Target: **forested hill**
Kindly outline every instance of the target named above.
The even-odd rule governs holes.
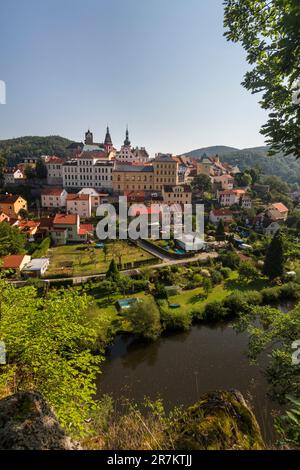
[[[300,158],[298,161],[293,157],[284,157],[280,155],[272,156],[268,156],[268,147],[257,147],[239,150],[231,147],[221,146],[210,147],[202,148],[185,153],[185,155],[198,159],[205,155],[210,156],[218,154],[223,160],[233,165],[237,165],[242,170],[246,169],[246,168],[259,167],[264,175],[275,175],[279,176],[290,184],[296,183],[300,183]]]
[[[32,136],[28,136],[5,140],[0,140],[0,164],[5,163],[11,166],[18,162],[22,161],[24,158],[33,157],[38,157],[42,155],[57,155],[63,157],[67,156],[67,152],[66,147],[72,142],[69,140],[59,136],[48,136],[44,137]]]

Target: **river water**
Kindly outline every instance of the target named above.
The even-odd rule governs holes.
[[[270,443],[274,441],[275,435],[273,425],[273,417],[281,408],[268,397],[268,385],[263,371],[267,363],[267,356],[261,357],[258,365],[250,365],[247,355],[248,333],[237,333],[234,329],[232,324],[219,324],[211,326],[196,325],[188,332],[164,336],[155,342],[148,344],[135,342],[133,337],[122,335],[117,336],[108,353],[107,360],[102,367],[103,371],[97,381],[97,396],[104,394],[111,394],[116,400],[121,396],[132,399],[138,403],[142,402],[145,396],[154,399],[158,397],[163,398],[166,408],[170,409],[177,405],[190,405],[197,401],[201,395],[207,392],[220,389],[238,389],[251,403],[266,442]],[[283,305],[281,310],[286,311],[290,306]]]

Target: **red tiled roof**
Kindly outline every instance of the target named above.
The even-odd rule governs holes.
[[[242,189],[234,189],[230,190],[225,190],[220,192],[220,195],[228,195],[232,194],[241,195],[246,193],[246,191]]]
[[[279,211],[280,212],[284,212],[288,211],[288,209],[283,203],[279,202],[280,203],[273,203],[271,207]]]
[[[48,189],[44,189],[41,194],[45,196],[49,195],[60,196],[64,190],[63,188],[46,188]]]
[[[225,208],[223,209],[213,209],[212,211],[213,215],[218,216],[232,216],[232,214],[233,214],[231,210]]]
[[[90,198],[91,197],[87,194],[68,194],[67,199],[67,201],[79,200],[80,201],[88,201]]]
[[[84,235],[88,233],[93,233],[94,229],[94,226],[91,224],[81,224],[78,233],[80,235]]]
[[[62,214],[56,214],[54,218],[53,225],[77,225],[78,215],[74,214],[68,214],[70,215]]]
[[[60,164],[64,163],[64,160],[59,157],[55,156],[51,156],[46,160],[46,164],[49,163],[53,163],[57,164],[62,163]]]
[[[3,258],[3,261],[2,268],[7,269],[12,269],[19,268],[23,260],[25,255],[8,255]]]

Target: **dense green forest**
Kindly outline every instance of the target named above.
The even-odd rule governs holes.
[[[11,166],[21,161],[26,157],[39,157],[42,155],[57,155],[62,157],[66,157],[68,153],[66,149],[71,142],[70,140],[59,136],[49,136],[45,137],[31,136],[26,136],[13,139],[4,140],[0,141],[0,166],[6,163]]]
[[[291,184],[300,182],[300,159],[298,160],[291,156],[289,157],[285,157],[281,155],[269,156],[268,153],[268,147],[258,147],[241,150],[223,146],[217,146],[198,149],[187,153],[185,155],[195,158],[200,158],[205,154],[209,156],[217,154],[225,161],[233,165],[237,165],[242,170],[255,167],[260,168],[263,174],[268,175],[275,175],[280,177],[287,182]]]

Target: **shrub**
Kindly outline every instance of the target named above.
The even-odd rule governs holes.
[[[221,266],[220,271],[224,279],[228,279],[231,273],[231,269],[228,267],[222,267]]]
[[[261,293],[264,305],[265,304],[273,303],[279,300],[280,296],[280,288],[279,286],[277,287],[273,287],[262,289]]]
[[[41,243],[37,249],[33,252],[32,257],[35,258],[40,258],[46,256],[51,244],[51,240],[50,237],[46,237]]]
[[[290,282],[280,287],[280,298],[283,299],[298,299],[300,298],[299,285],[296,283]]]
[[[220,257],[221,262],[224,267],[228,267],[231,269],[237,269],[240,264],[240,259],[238,255],[233,251],[228,251],[227,253],[223,253]]]
[[[211,274],[211,279],[213,284],[215,285],[219,284],[223,281],[223,277],[220,271],[213,271]]]
[[[215,321],[222,320],[228,316],[230,312],[228,310],[221,301],[213,301],[205,306],[204,313],[204,320],[209,322],[211,321]]]
[[[126,314],[127,320],[129,321],[132,333],[145,339],[153,341],[159,337],[161,332],[160,313],[158,308],[153,299],[147,299],[135,303],[131,306]]]
[[[164,330],[182,330],[186,331],[190,329],[192,321],[192,314],[184,309],[175,309],[173,310],[168,308],[161,308],[161,319],[163,326]]]

